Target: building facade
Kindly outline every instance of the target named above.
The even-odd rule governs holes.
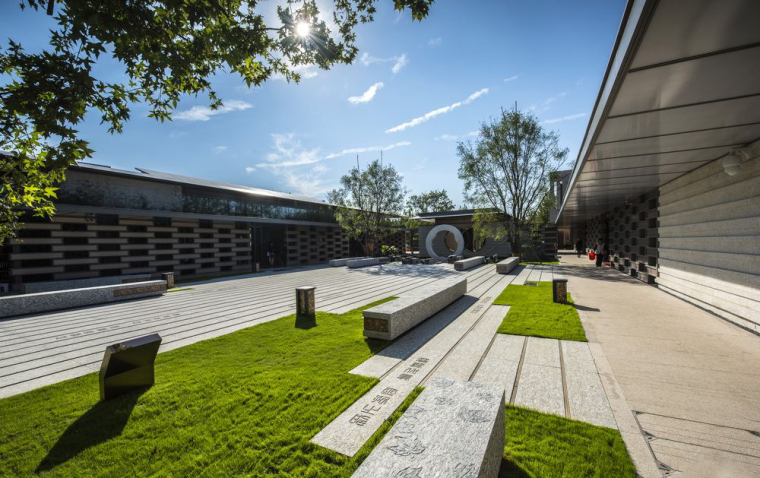
[[[350,256],[352,245],[334,219],[332,206],[312,198],[146,170],[126,171],[93,164],[81,163],[68,172],[58,194],[56,215],[50,219],[28,217],[18,236],[3,246],[0,252],[0,283],[13,292],[24,292],[24,284],[136,274],[157,275],[162,272],[175,272],[179,279],[252,271],[258,262],[260,268],[294,266],[323,263],[330,259]]]
[[[607,258],[613,268],[710,311],[749,330],[760,333],[760,61],[760,3],[749,1],[672,0],[668,1],[633,0],[628,3],[618,36],[580,151],[560,202],[555,224],[573,243],[579,238],[592,248],[600,237],[607,246]]]

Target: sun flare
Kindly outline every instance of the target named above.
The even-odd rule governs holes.
[[[296,34],[301,37],[307,37],[310,33],[310,24],[306,22],[299,22],[296,26]]]

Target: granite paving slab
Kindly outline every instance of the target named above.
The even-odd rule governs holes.
[[[500,276],[505,280],[501,288],[497,285],[474,306],[470,308],[419,349],[414,355],[398,364],[393,370],[365,395],[350,406],[322,430],[312,438],[312,442],[348,456],[354,455],[403,401],[415,387],[421,383],[424,379],[485,313],[487,307],[495,298],[494,292],[501,289],[510,279],[506,276]],[[381,407],[375,409],[372,400],[385,389],[397,390]],[[358,424],[356,416],[363,416]],[[371,409],[372,415],[366,412]],[[502,284],[501,279],[496,284]]]
[[[560,367],[554,367],[527,363],[523,363],[515,400],[515,404],[535,409],[542,412],[565,416],[564,396],[561,371]]]
[[[432,375],[432,380],[439,376],[461,381],[469,381],[475,370],[492,341],[497,330],[509,310],[509,306],[497,305],[491,305],[475,326],[449,353]]]
[[[512,394],[519,363],[522,355],[523,345],[527,337],[503,334],[497,334],[488,352],[477,371],[473,381],[486,384],[495,384],[505,389],[505,399],[508,403]]]
[[[560,368],[560,348],[557,340],[537,337],[528,337],[528,342],[524,360],[526,364],[530,364],[554,367]]]
[[[469,382],[456,381],[440,377],[432,381],[385,436],[354,474],[353,478],[420,477],[493,478],[498,475],[504,446],[504,391],[498,387]]]
[[[524,285],[524,284],[531,273],[533,269],[533,265],[529,265],[525,266],[518,266],[518,268],[522,267],[522,270],[518,271],[516,279],[511,284],[518,285]]]

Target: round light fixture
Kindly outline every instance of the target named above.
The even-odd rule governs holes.
[[[730,176],[734,176],[740,171],[742,160],[736,152],[732,152],[725,157],[722,163],[725,172]]]

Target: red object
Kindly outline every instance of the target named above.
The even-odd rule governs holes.
[[[589,252],[588,256],[589,260],[595,260],[596,255],[595,254],[594,252]]]

